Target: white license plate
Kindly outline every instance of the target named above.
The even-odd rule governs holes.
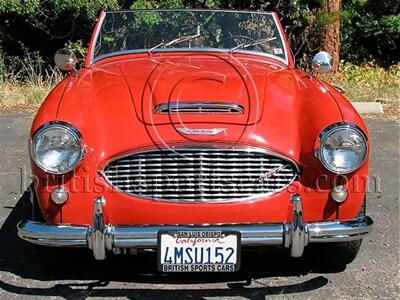
[[[158,267],[160,271],[165,272],[231,272],[238,271],[240,267],[240,233],[231,231],[200,231],[160,231],[158,234]]]

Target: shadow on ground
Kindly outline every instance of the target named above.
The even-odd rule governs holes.
[[[17,238],[16,226],[19,220],[29,218],[31,209],[29,201],[29,194],[27,190],[20,199],[14,208],[4,208],[10,209],[10,213],[0,230],[0,272],[8,272],[23,279],[17,281],[21,284],[16,286],[15,281],[4,282],[5,275],[0,281],[0,288],[11,293],[22,295],[59,296],[66,298],[82,298],[87,296],[110,297],[122,297],[148,299],[161,298],[165,299],[239,296],[250,299],[265,299],[265,295],[298,293],[318,289],[327,284],[328,280],[319,274],[340,272],[344,269],[330,269],[318,267],[314,262],[312,254],[306,253],[305,258],[295,259],[288,257],[285,251],[264,252],[256,251],[242,251],[242,270],[236,273],[170,274],[162,274],[157,271],[155,253],[146,253],[136,256],[109,257],[106,261],[98,262],[93,259],[91,253],[85,249],[75,249],[37,248]],[[276,277],[299,276],[311,273],[317,273],[314,278],[299,283],[288,285],[266,286],[261,283],[250,284],[260,278]],[[54,282],[53,286],[47,288],[23,287],[24,279],[48,282]],[[140,284],[163,284],[162,289],[150,288],[140,288]],[[208,283],[223,283],[222,288],[206,288]],[[111,287],[107,289],[111,282],[120,283],[121,288]],[[77,283],[60,283],[60,281],[72,281]],[[197,284],[204,284],[198,288],[192,288]],[[130,289],[129,284],[134,287]]]

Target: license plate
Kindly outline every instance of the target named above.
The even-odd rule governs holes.
[[[240,233],[232,231],[160,231],[158,234],[158,269],[163,272],[234,272],[239,270],[240,266]]]

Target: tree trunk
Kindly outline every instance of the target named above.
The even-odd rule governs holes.
[[[323,11],[328,17],[329,22],[324,26],[321,31],[320,42],[320,47],[322,51],[325,51],[331,54],[333,58],[333,66],[332,71],[334,72],[338,71],[340,56],[340,22],[341,0],[324,0],[323,5]]]

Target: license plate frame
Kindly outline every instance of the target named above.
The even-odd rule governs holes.
[[[226,272],[236,272],[240,270],[241,264],[241,235],[239,231],[229,230],[194,230],[186,229],[184,230],[160,230],[157,235],[157,267],[160,272],[168,273],[175,272],[181,273],[182,272]],[[186,236],[192,234],[199,234],[203,237],[218,233],[225,238],[231,236],[236,236],[236,264],[218,264],[214,263],[206,264],[208,263],[198,264],[170,264],[172,266],[179,266],[188,265],[188,268],[164,268],[164,266],[169,264],[162,263],[162,259],[161,255],[162,251],[162,235],[168,235],[172,237],[175,235],[181,236],[184,232]],[[198,265],[204,266],[202,268],[190,266],[200,266]]]

